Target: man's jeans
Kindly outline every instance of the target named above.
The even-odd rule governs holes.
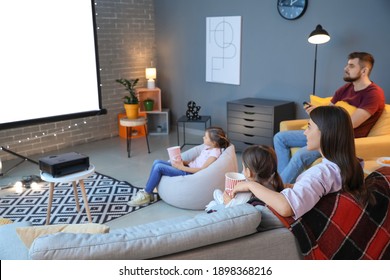
[[[145,191],[150,194],[152,193],[154,189],[159,183],[163,175],[172,177],[174,176],[178,176],[191,174],[173,167],[172,167],[171,163],[166,161],[160,160],[155,160],[152,166],[149,178],[146,184]]]
[[[297,177],[304,171],[306,167],[310,166],[315,160],[321,157],[321,154],[317,151],[307,151],[307,137],[303,134],[304,130],[291,130],[287,131],[278,132],[274,137],[274,146],[277,157],[278,163],[278,171],[282,179],[285,184],[294,183]],[[302,147],[291,157],[290,147]]]

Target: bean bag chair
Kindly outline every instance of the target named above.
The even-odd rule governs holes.
[[[225,172],[238,172],[238,165],[234,145],[231,144],[229,147],[224,150],[218,159],[205,169],[191,175],[170,177],[168,176],[163,176],[160,181],[159,185],[157,187],[159,195],[163,201],[173,206],[180,208],[194,210],[204,210],[206,205],[213,199],[213,192],[216,188],[224,190],[225,176]],[[193,159],[198,156],[203,148],[204,144],[196,146],[182,153],[182,157],[185,162]]]

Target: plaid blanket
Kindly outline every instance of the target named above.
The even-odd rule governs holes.
[[[285,219],[274,212],[284,224],[294,234],[298,241],[303,255],[305,259],[390,259],[390,167],[383,167],[378,170],[370,174],[366,179],[367,186],[373,189],[377,204],[373,206],[366,205],[363,207],[356,203],[352,196],[344,192],[333,193],[327,195],[320,200],[314,208],[297,220],[290,217]]]

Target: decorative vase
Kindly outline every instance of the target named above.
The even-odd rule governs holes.
[[[143,101],[144,105],[145,111],[153,111],[154,104],[154,100],[148,99]]]
[[[138,118],[139,104],[124,104],[124,107],[126,111],[127,118],[130,119],[136,119]]]

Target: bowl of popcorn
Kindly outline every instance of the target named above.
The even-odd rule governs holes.
[[[381,157],[377,159],[377,163],[383,166],[389,166],[390,168],[390,157]]]

